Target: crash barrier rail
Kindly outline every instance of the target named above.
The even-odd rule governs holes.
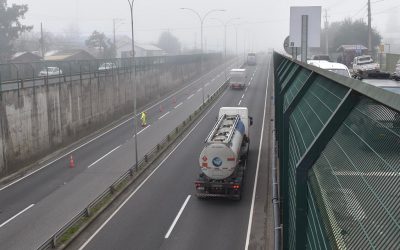
[[[400,249],[400,204],[399,200],[400,184],[400,95],[370,85],[354,79],[344,77],[291,59],[274,52],[275,108],[276,118],[275,122],[277,135],[279,162],[281,204],[284,249]]]
[[[125,73],[139,72],[159,67],[170,64],[175,65],[200,62],[202,60],[206,62],[211,60],[222,59],[222,55],[218,53],[203,54],[205,55],[197,54],[186,55],[166,56],[143,57],[127,58],[101,59],[89,60],[53,61],[43,61],[27,63],[16,63],[0,64],[0,91],[11,89],[17,89],[39,85],[56,83],[77,80],[93,79],[106,75],[113,75]],[[48,67],[57,67],[62,71],[55,73],[49,72]],[[42,70],[44,75],[38,76]]]
[[[65,247],[76,237],[94,220],[148,168],[161,156],[162,156],[169,147],[194,123],[213,102],[217,100],[220,95],[224,92],[228,85],[227,81],[206,100],[206,101],[185,120],[171,132],[138,162],[138,168],[134,165],[119,178],[108,188],[94,200],[85,208],[81,211],[66,224],[55,233],[45,242],[38,248],[42,250],[44,249],[61,248]]]

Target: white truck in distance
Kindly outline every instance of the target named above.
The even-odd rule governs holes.
[[[230,71],[230,75],[229,80],[230,88],[243,89],[246,87],[247,76],[247,72],[246,69],[231,69]]]
[[[249,128],[252,124],[252,118],[248,116],[248,109],[245,107],[221,107],[219,113],[219,117],[216,123],[207,137],[205,141],[205,146],[199,156],[199,164],[201,171],[198,178],[195,183],[198,198],[217,197],[223,197],[238,200],[241,198],[241,192],[246,164],[249,148]]]

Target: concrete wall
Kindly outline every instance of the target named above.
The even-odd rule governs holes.
[[[130,78],[134,78],[138,85],[137,94],[138,108],[164,95],[173,89],[179,88],[201,74],[200,69],[200,64],[198,60],[190,62],[154,64],[148,69],[134,73],[104,74],[95,78],[36,87],[2,92],[0,98],[0,178],[13,173],[47,155],[75,141],[83,136],[87,135],[131,112],[133,105],[133,88]],[[203,64],[204,71],[208,71],[222,62],[218,58],[214,57]]]

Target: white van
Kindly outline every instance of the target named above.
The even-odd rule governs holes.
[[[230,88],[234,89],[243,89],[246,87],[247,75],[246,69],[231,69],[230,72],[230,76],[229,80]]]
[[[351,77],[350,71],[346,65],[339,63],[330,62],[323,60],[308,60],[307,63],[314,66],[324,69],[325,69],[343,76],[350,77]]]

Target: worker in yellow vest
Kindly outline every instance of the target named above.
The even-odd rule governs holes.
[[[141,114],[141,118],[142,126],[143,127],[147,126],[146,119],[146,112],[143,111]]]

